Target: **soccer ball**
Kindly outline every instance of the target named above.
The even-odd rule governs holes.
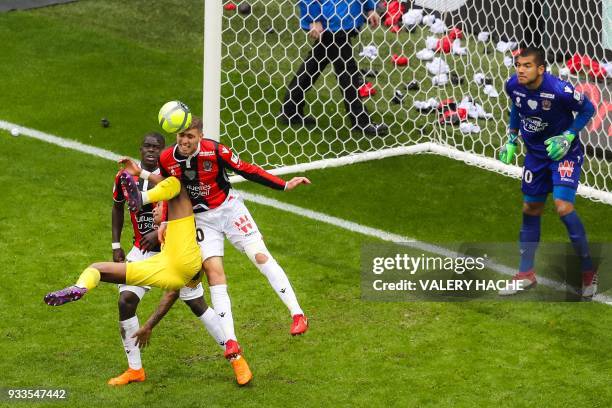
[[[163,130],[169,133],[180,133],[191,126],[192,116],[190,110],[187,105],[179,101],[170,101],[163,105],[159,112],[158,119],[159,123]]]

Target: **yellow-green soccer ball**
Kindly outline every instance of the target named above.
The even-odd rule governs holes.
[[[163,105],[159,112],[158,119],[159,123],[163,130],[169,133],[179,133],[190,127],[192,119],[192,116],[189,107],[185,104],[179,101],[170,101]]]

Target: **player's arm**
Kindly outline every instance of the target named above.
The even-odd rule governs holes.
[[[114,202],[112,210],[112,244],[113,262],[125,262],[125,254],[123,250],[120,245],[121,239],[121,234],[123,226],[124,220],[124,202]]]
[[[246,179],[277,190],[291,190],[301,184],[311,184],[310,180],[305,177],[295,177],[288,182],[264,170],[258,166],[241,160],[236,153],[233,152],[226,146],[218,144],[218,156],[219,160],[223,165],[228,167]]]
[[[122,191],[118,184],[118,178],[116,177],[113,192],[113,203],[111,219],[112,239],[112,244],[113,262],[125,262],[125,253],[121,246],[121,235],[124,223],[124,205],[125,201],[123,197]]]
[[[168,206],[167,201],[164,201],[157,203],[153,210],[154,222],[158,227],[156,231],[157,233],[157,239],[160,244],[165,244],[165,232],[167,227],[168,211]]]
[[[138,164],[129,158],[123,158],[118,161],[124,168],[128,173],[134,176],[149,180],[156,184],[164,180],[166,178],[162,175],[154,174],[142,169]]]
[[[567,130],[577,136],[581,130],[584,129],[590,120],[594,115],[596,110],[593,104],[585,95],[574,90],[571,98],[568,93],[564,94],[566,100],[568,100],[568,104],[571,110],[577,113],[573,122]]]
[[[147,321],[132,337],[136,338],[135,344],[139,347],[143,348],[150,344],[150,339],[153,329],[163,318],[175,303],[179,296],[179,290],[173,290],[171,291],[166,291],[163,296],[156,310],[152,314]]]
[[[561,160],[567,153],[571,147],[572,143],[578,135],[580,131],[584,128],[593,116],[595,112],[594,106],[585,95],[574,90],[572,86],[568,85],[560,98],[571,110],[577,113],[571,125],[563,134],[554,136],[548,139],[544,142],[547,147],[548,156],[555,161]]]
[[[139,243],[141,251],[145,252],[150,251],[156,247],[159,243],[158,236],[158,232],[157,230],[153,230],[142,236]]]

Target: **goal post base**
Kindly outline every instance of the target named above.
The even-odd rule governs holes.
[[[415,154],[434,154],[461,161],[469,165],[477,167],[513,178],[520,178],[522,173],[522,167],[514,165],[507,165],[495,159],[459,150],[453,147],[431,142],[427,142],[414,145],[385,149],[378,151],[364,152],[338,158],[324,159],[307,163],[293,165],[276,168],[268,171],[275,175],[283,175],[336,167],[392,157]],[[592,187],[580,185],[576,193],[582,197],[607,204],[612,206],[612,193],[599,190]],[[240,176],[231,176],[229,182],[238,183],[246,180]]]

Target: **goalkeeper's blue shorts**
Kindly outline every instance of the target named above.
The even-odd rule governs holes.
[[[573,201],[573,197],[569,198],[568,190],[573,191],[577,190],[579,182],[583,160],[583,154],[580,150],[573,152],[571,151],[559,161],[553,161],[549,159],[538,158],[531,154],[527,153],[524,164],[522,179],[522,191],[526,197],[546,197],[547,194],[553,191],[553,187],[563,187],[562,189],[554,188],[560,192],[560,197],[556,197],[557,193],[555,193],[555,198],[565,199],[567,201]]]

